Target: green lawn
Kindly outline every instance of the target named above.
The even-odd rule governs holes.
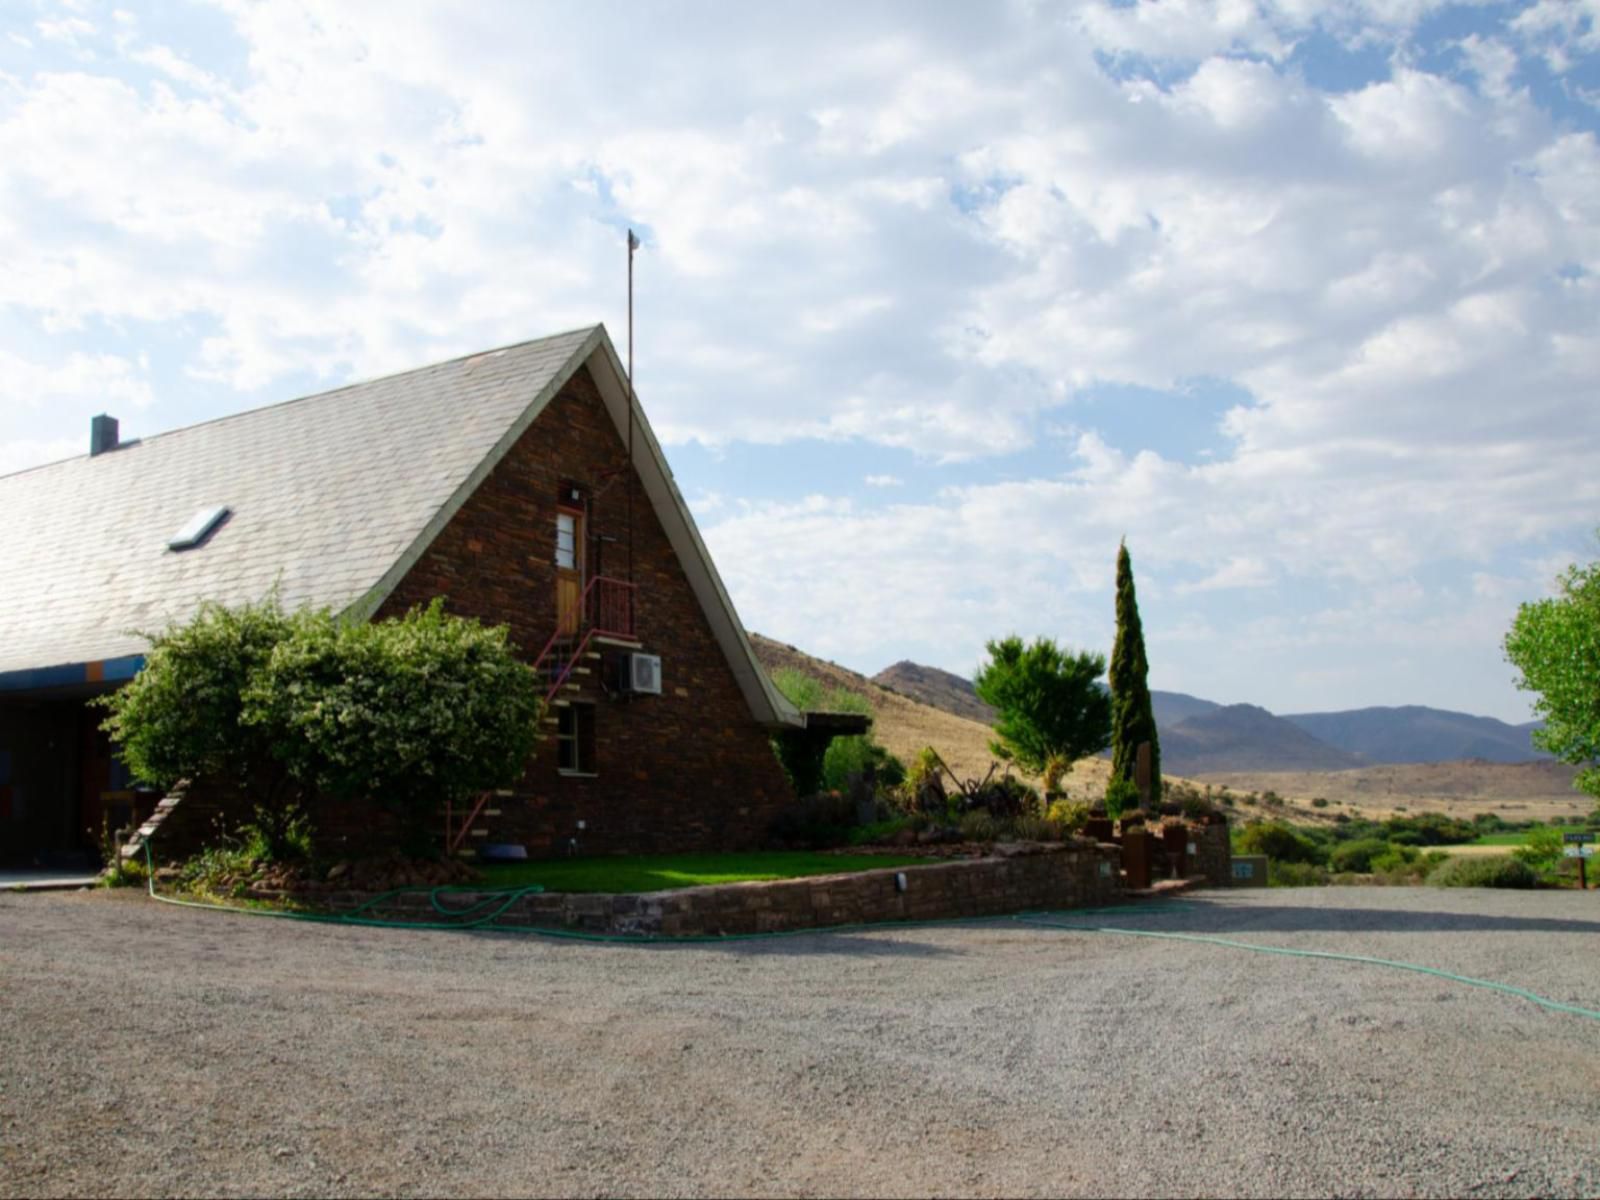
[[[492,865],[482,868],[487,883],[498,888],[538,884],[550,892],[636,893],[742,881],[786,879],[919,864],[937,860],[907,855],[839,855],[810,852],[753,852],[738,854],[699,854],[579,858]]]
[[[1471,845],[1490,846],[1517,846],[1526,843],[1530,830],[1516,830],[1483,835],[1475,840]],[[1583,832],[1588,828],[1581,824],[1555,826],[1560,833]]]

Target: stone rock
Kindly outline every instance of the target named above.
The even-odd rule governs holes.
[[[347,861],[341,861],[333,866],[328,872],[326,879],[331,882],[339,879],[346,875],[350,870],[350,863]]]

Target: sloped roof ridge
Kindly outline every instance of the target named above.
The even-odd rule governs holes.
[[[475,359],[578,336],[589,337],[603,325],[597,323],[576,327],[556,333],[465,353],[448,358],[352,381],[321,391],[284,399],[143,436],[121,444],[117,449],[129,449],[193,431],[280,410],[308,402],[325,399],[341,393],[413,375],[419,375]],[[0,480],[8,480],[28,473],[46,470],[92,457],[85,453],[8,472],[0,472]]]

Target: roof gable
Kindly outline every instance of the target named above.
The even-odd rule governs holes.
[[[106,452],[0,478],[0,560],[13,568],[0,595],[0,674],[128,657],[146,649],[143,633],[186,619],[206,600],[231,605],[258,600],[276,586],[286,607],[312,606],[372,613],[576,369],[588,363],[620,431],[628,422],[625,378],[603,327],[597,326],[474,355],[160,435]],[[643,414],[635,408],[635,460],[641,478],[757,720],[788,724],[797,719],[760,668]],[[171,551],[167,543],[201,510],[227,507],[226,521],[193,550]]]

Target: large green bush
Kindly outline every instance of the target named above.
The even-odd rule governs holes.
[[[878,783],[885,787],[893,787],[903,782],[906,776],[905,766],[900,760],[866,736],[846,736],[833,738],[824,754],[822,766],[822,787],[831,790],[847,791],[852,775],[863,774],[869,766],[875,769]]]
[[[245,688],[243,723],[270,732],[277,756],[295,777],[326,795],[345,800],[371,797],[398,815],[412,852],[425,851],[429,817],[438,807],[517,780],[537,745],[543,705],[534,673],[511,651],[507,629],[447,615],[440,599],[399,619],[370,623],[344,620],[323,612],[299,617],[294,636],[279,643]]]
[[[1327,857],[1324,847],[1312,838],[1279,821],[1268,821],[1248,825],[1237,836],[1236,842],[1239,853],[1263,855],[1278,862],[1323,865]]]
[[[413,848],[420,851],[426,819],[437,805],[516,780],[537,743],[542,702],[533,672],[512,653],[505,630],[445,615],[441,601],[396,620],[372,623],[342,620],[326,612],[284,613],[274,598],[234,610],[207,604],[191,621],[155,636],[144,668],[128,686],[109,697],[107,728],[136,777],[163,785],[181,778],[215,778],[239,786],[255,804],[257,824],[272,854],[290,854],[300,843],[295,832],[316,797],[376,799],[400,814]]]
[[[282,733],[245,719],[243,694],[278,646],[296,633],[300,619],[285,614],[274,595],[261,602],[232,609],[205,603],[190,621],[147,636],[150,646],[143,668],[130,683],[98,701],[110,712],[103,726],[117,745],[120,757],[137,780],[167,788],[182,779],[212,778],[240,789],[255,808],[256,820],[273,854],[288,854],[294,845],[290,833],[308,798],[303,781],[288,769],[281,756]]]
[[[1454,856],[1438,866],[1428,877],[1427,882],[1431,885],[1445,887],[1532,888],[1538,885],[1538,877],[1532,868],[1512,857],[1495,855],[1491,856]]]
[[[1381,838],[1365,838],[1338,844],[1331,852],[1328,863],[1334,871],[1343,872],[1366,873],[1371,871],[1374,858],[1387,854],[1390,850],[1390,844]]]

